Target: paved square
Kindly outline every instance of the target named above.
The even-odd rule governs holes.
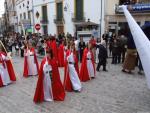
[[[138,75],[136,69],[133,75],[131,75],[125,74],[121,72],[121,65],[111,65],[109,60],[108,68],[109,72],[102,72],[97,73],[96,79],[90,81],[85,83],[83,83],[83,91],[80,93],[74,93],[74,92],[66,94],[66,97],[64,102],[44,102],[40,104],[36,104],[33,102],[33,98],[35,90],[37,80],[37,76],[35,76],[27,78],[23,78],[22,74],[23,70],[23,59],[19,57],[15,57],[13,60],[14,67],[17,75],[17,82],[14,84],[10,85],[6,87],[0,88],[0,113],[150,113],[150,91],[147,87],[146,82],[144,75]],[[61,78],[63,79],[63,69],[60,69]]]

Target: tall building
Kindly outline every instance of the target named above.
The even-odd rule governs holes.
[[[57,34],[64,33],[66,34],[67,32],[73,35],[74,36],[75,35],[82,34],[88,36],[88,35],[92,35],[93,31],[93,30],[97,31],[97,34],[100,34],[99,30],[100,32],[101,30],[101,34],[104,33],[104,22],[105,24],[104,17],[104,8],[105,0],[33,0],[33,1],[34,16],[35,24],[39,23],[41,25],[41,29],[39,32],[42,34]]]
[[[3,34],[6,29],[5,22],[5,20],[4,13],[0,19],[0,34]]]
[[[119,35],[124,34],[124,35],[128,35],[129,32],[128,25],[127,23],[123,12],[122,9],[119,8],[119,6],[124,5],[128,5],[126,6],[130,7],[130,11],[132,15],[140,26],[142,26],[147,23],[150,22],[150,1],[148,0],[106,0],[106,13],[105,17],[106,23],[105,25],[107,30],[108,30],[110,34],[115,33]]]
[[[26,32],[30,32],[33,33],[34,31],[34,25],[33,10],[33,6],[32,2],[33,4],[32,0],[16,0],[16,1],[15,5],[16,3],[17,18],[17,24],[18,22],[17,27],[18,29],[17,30],[18,32],[23,33],[23,28]]]
[[[10,31],[8,32],[12,32],[16,31],[16,13],[15,4],[15,0],[5,0],[4,7],[5,5],[5,17],[6,21],[5,19],[6,22],[7,32]]]

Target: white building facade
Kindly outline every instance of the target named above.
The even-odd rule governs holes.
[[[74,36],[82,25],[84,26],[87,24],[87,26],[89,25],[98,26],[96,29],[101,32],[102,35],[104,32],[105,18],[104,20],[105,4],[105,0],[33,0],[33,4],[34,20],[34,25],[36,24],[40,24],[41,26],[41,28],[39,32],[42,34],[50,34],[54,35],[55,34],[66,33],[64,34],[69,33],[73,36]],[[85,22],[89,21],[89,23],[87,23]],[[87,29],[82,29],[83,31]],[[37,32],[36,29],[35,32]],[[100,25],[100,29],[99,28]]]
[[[138,23],[141,26],[146,25],[144,24],[150,23],[150,0],[131,0],[127,2],[128,1],[122,0],[108,0],[104,1],[106,2],[106,10],[107,8],[105,15],[106,13],[105,17],[106,19],[105,23],[106,29],[110,32],[108,33],[112,35],[114,33],[117,35],[123,35],[128,36],[130,30],[129,29],[128,24],[124,15],[123,11],[121,10],[120,10],[119,6],[121,6],[123,4],[130,5],[128,6],[133,7],[132,10],[130,10],[131,13],[134,18]]]
[[[41,26],[41,29],[39,31],[35,30],[35,33],[39,32],[40,33],[43,35],[44,34],[55,34],[56,32],[56,27],[53,20],[54,19],[55,11],[55,1],[53,0],[33,0],[33,5],[34,15],[35,25],[38,24],[42,25]]]
[[[17,32],[22,33],[23,33],[23,29],[25,29],[26,32],[30,32],[33,33],[34,31],[34,25],[33,10],[33,3],[32,5],[33,1],[31,0],[16,0],[16,4],[15,2],[16,6],[17,18],[17,24],[18,22],[17,27]]]

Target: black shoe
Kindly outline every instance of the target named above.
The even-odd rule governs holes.
[[[80,93],[80,91],[78,90],[74,90],[75,93]]]
[[[101,70],[97,69],[95,70],[98,72]]]
[[[103,70],[103,71],[108,72],[108,70],[104,69]]]
[[[130,72],[129,70],[128,74],[132,74],[131,70]]]
[[[140,70],[138,73],[139,75],[143,75],[143,74]]]
[[[95,79],[95,77],[91,77],[91,79]]]
[[[127,70],[126,72],[123,68],[122,71],[123,72],[127,73]]]

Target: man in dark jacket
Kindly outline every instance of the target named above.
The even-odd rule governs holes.
[[[97,66],[97,69],[95,70],[99,71],[101,65],[102,67],[103,65],[103,71],[107,71],[106,68],[107,56],[108,58],[107,54],[107,50],[102,43],[101,45],[100,43],[99,48],[99,55],[98,56],[99,62]]]
[[[80,58],[80,62],[82,62],[82,60],[83,52],[86,46],[84,40],[83,42],[83,37],[80,37],[80,41],[78,46],[79,50]]]

